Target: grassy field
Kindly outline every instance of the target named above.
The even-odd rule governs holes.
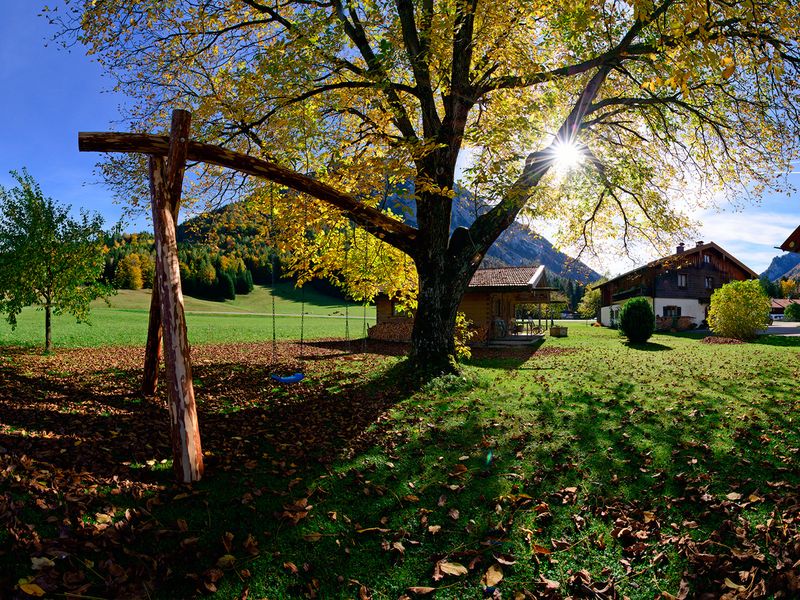
[[[627,346],[614,331],[574,323],[567,339],[548,339],[535,353],[478,351],[461,377],[442,377],[415,391],[391,347],[373,346],[373,353],[342,357],[334,347],[322,347],[303,384],[287,388],[266,384],[268,369],[245,348],[198,347],[197,391],[207,470],[204,480],[191,488],[171,484],[166,408],[137,398],[138,358],[101,350],[64,351],[59,355],[14,354],[0,368],[0,488],[8,509],[0,521],[10,532],[0,564],[10,588],[22,578],[56,595],[81,582],[83,595],[174,598],[215,591],[220,598],[395,598],[477,599],[501,592],[503,598],[600,598],[775,597],[796,597],[800,544],[798,396],[800,339],[767,337],[754,344],[710,345],[688,336],[657,334],[649,345]],[[30,557],[51,557],[54,565],[34,572]]]
[[[150,296],[150,290],[122,290],[110,299],[110,306],[102,301],[94,301],[89,324],[79,324],[70,316],[54,317],[53,340],[56,347],[136,346],[145,344]],[[219,302],[186,297],[185,302],[190,343],[254,342],[272,339],[272,296],[270,288],[257,287],[250,294],[237,296],[236,300]],[[345,336],[345,306],[343,301],[306,289],[305,296],[304,334],[307,339]],[[300,339],[301,292],[288,283],[276,285],[275,304],[276,319],[275,330],[277,339]],[[14,331],[5,321],[0,321],[0,345],[16,345],[28,347],[42,346],[44,335],[44,312],[27,307],[18,318],[18,327]],[[363,337],[364,306],[351,304],[348,308],[350,334],[353,339]],[[374,324],[376,310],[370,305],[366,311],[367,326]]]

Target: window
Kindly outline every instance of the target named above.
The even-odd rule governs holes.
[[[687,275],[685,274],[678,274],[677,278],[678,284],[678,288],[681,289],[686,289],[687,287]]]
[[[663,311],[663,317],[681,317],[681,306],[664,306]]]
[[[704,263],[709,264],[711,263],[711,257],[709,254],[705,254],[703,258],[704,259]]]
[[[713,277],[707,277],[709,276],[705,277],[705,288],[708,289],[712,289],[713,287]]]

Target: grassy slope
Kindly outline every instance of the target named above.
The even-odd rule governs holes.
[[[91,347],[109,345],[143,345],[145,341],[150,297],[149,290],[122,290],[110,300],[110,307],[102,301],[94,301],[90,324],[79,324],[70,316],[55,317],[53,327],[54,346],[59,347]],[[217,302],[185,297],[190,343],[216,343],[238,341],[246,342],[272,339],[272,296],[269,288],[257,287],[251,294],[239,296],[233,301]],[[344,317],[345,311],[344,304],[339,300],[308,290],[305,294],[304,338],[345,337],[345,319],[320,318],[329,316]],[[278,339],[299,339],[302,292],[287,283],[276,285],[275,314],[294,315],[277,317],[275,330]],[[43,344],[44,328],[44,312],[28,307],[18,318],[18,326],[16,330],[0,320],[0,345],[38,346]],[[349,309],[351,338],[361,337],[363,332],[363,306],[350,304]],[[374,307],[367,307],[367,324],[374,324]]]
[[[323,598],[353,598],[363,584],[375,599],[396,598],[411,585],[440,587],[434,598],[481,598],[480,576],[499,554],[517,561],[504,567],[503,596],[525,588],[543,591],[540,577],[558,581],[565,595],[569,574],[586,568],[596,580],[615,579],[617,591],[633,599],[655,598],[663,590],[676,595],[687,563],[677,544],[660,541],[659,535],[684,535],[686,540],[716,539],[704,556],[741,544],[724,523],[731,520],[757,538],[754,527],[766,523],[783,488],[799,485],[796,384],[800,338],[766,338],[756,345],[704,345],[690,337],[658,335],[644,348],[628,348],[614,332],[575,323],[566,339],[551,339],[529,360],[516,356],[475,359],[464,377],[438,380],[413,395],[395,372],[396,359],[387,358],[370,368],[342,361],[333,379],[311,372],[306,388],[224,389],[224,402],[201,405],[212,389],[200,387],[201,421],[263,423],[256,436],[243,429],[236,450],[217,454],[212,474],[196,487],[199,499],[169,501],[151,508],[160,525],[186,519],[188,533],[159,538],[158,552],[178,552],[180,537],[199,537],[198,552],[171,566],[178,572],[202,572],[226,552],[220,541],[226,532],[234,534],[238,573],[245,567],[251,576],[239,577],[230,571],[218,583],[221,597],[237,597],[247,585],[250,597],[295,598],[318,584]],[[638,521],[645,549],[628,553],[614,534],[615,519]],[[434,562],[442,558],[467,565],[480,558],[469,576],[432,580]],[[287,505],[304,497],[314,507],[295,527],[280,517]],[[193,584],[179,576],[166,581],[161,597],[186,596]],[[332,437],[336,442],[317,458],[312,455],[316,439]],[[261,553],[251,558],[240,544],[252,534]],[[360,437],[341,430],[350,420],[368,429]],[[170,479],[157,454],[150,475]],[[366,398],[384,400],[391,396],[390,410],[374,409]],[[285,409],[291,417],[271,429],[268,423]],[[725,503],[732,491],[758,500]],[[708,576],[700,575],[695,585],[708,587]],[[124,506],[124,497],[108,498],[116,506]],[[154,551],[140,539],[139,552]],[[776,560],[766,552],[767,570]],[[221,451],[209,440],[209,452]],[[434,535],[428,526],[442,526]]]

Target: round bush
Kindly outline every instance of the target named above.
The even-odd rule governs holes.
[[[785,310],[784,315],[784,320],[789,321],[800,321],[800,304],[794,303],[788,305]]]
[[[655,317],[651,306],[647,299],[643,297],[637,297],[629,300],[625,303],[620,311],[619,320],[619,329],[628,339],[631,343],[644,343],[652,336],[655,326]]]
[[[712,294],[708,318],[709,326],[714,333],[721,336],[742,340],[749,340],[755,338],[758,330],[766,328],[769,324],[770,301],[757,280],[734,281],[724,285]]]

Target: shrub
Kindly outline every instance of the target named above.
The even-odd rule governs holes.
[[[785,310],[784,315],[784,319],[788,321],[800,321],[800,304],[794,303],[788,305]]]
[[[755,338],[758,330],[767,327],[769,323],[770,301],[757,280],[731,282],[718,289],[712,294],[708,318],[709,326],[714,333],[721,336],[742,340],[749,340]]]
[[[651,306],[647,299],[642,297],[637,297],[629,300],[625,303],[620,311],[619,320],[619,328],[622,334],[626,336],[631,343],[644,343],[652,336],[655,326],[655,317]]]
[[[464,313],[458,312],[456,318],[456,323],[454,337],[456,357],[459,361],[471,359],[471,350],[469,344],[475,333],[471,328],[472,322],[467,319]]]

